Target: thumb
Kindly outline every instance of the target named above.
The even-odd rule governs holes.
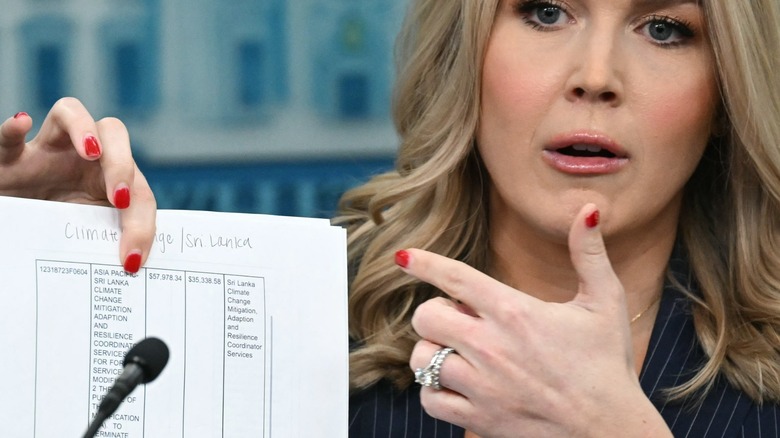
[[[623,288],[613,269],[607,253],[600,227],[600,212],[594,204],[587,204],[578,213],[570,229],[568,241],[571,260],[579,278],[579,289],[575,301],[592,310],[608,308],[618,312],[622,309],[625,314],[625,296]]]

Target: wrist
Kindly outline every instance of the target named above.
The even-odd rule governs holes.
[[[648,398],[642,392],[642,397],[621,403],[621,407],[611,411],[602,416],[604,428],[593,436],[620,436],[628,438],[674,438],[664,419]]]
[[[617,436],[629,438],[673,438],[672,433],[661,415],[639,386],[640,382],[636,381],[626,385],[614,384],[615,391],[611,391],[607,399],[598,400],[591,404],[589,408],[588,423],[584,425],[586,433],[582,435],[593,437]]]

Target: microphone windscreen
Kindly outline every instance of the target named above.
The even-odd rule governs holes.
[[[161,373],[169,358],[169,349],[163,341],[157,338],[151,337],[142,340],[130,349],[126,355],[123,362],[123,367],[133,362],[144,370],[142,383],[147,383],[152,381]]]

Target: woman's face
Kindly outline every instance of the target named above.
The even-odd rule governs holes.
[[[562,239],[567,234],[573,216],[586,202],[594,202],[600,209],[605,234],[645,232],[655,224],[666,223],[666,233],[676,222],[683,186],[692,174],[707,144],[719,96],[703,10],[695,1],[673,0],[501,0],[483,64],[481,120],[477,135],[478,147],[491,178],[491,221]]]

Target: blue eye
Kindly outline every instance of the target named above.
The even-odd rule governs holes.
[[[674,33],[674,28],[667,23],[661,22],[656,22],[654,23],[650,23],[648,32],[652,38],[661,41],[665,41],[672,37]]]
[[[536,8],[536,18],[542,23],[547,25],[551,25],[556,24],[559,20],[562,14],[562,12],[560,8],[553,6],[545,6]]]
[[[663,45],[678,45],[693,37],[694,33],[689,26],[678,21],[667,17],[656,17],[649,20],[642,28],[643,33],[654,42]]]
[[[519,14],[526,23],[536,29],[543,30],[554,30],[556,25],[564,24],[570,19],[564,8],[552,1],[530,0],[531,1],[519,2],[515,7]]]

